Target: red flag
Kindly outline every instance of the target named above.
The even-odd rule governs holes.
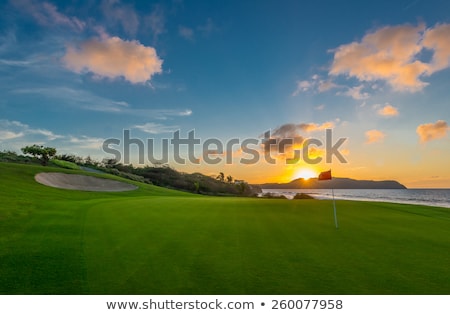
[[[331,170],[323,172],[322,171],[319,175],[318,180],[330,180],[332,179]]]

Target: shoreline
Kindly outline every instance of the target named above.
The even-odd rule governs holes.
[[[450,209],[450,198],[446,196],[439,196],[440,199],[434,199],[428,196],[432,192],[439,192],[439,195],[446,195],[446,190],[450,191],[450,189],[410,189],[400,190],[401,192],[397,189],[334,189],[335,200],[362,201],[375,202],[380,202],[400,204],[415,205],[446,208],[446,209]],[[267,193],[271,193],[285,196],[287,199],[292,200],[296,193],[304,193],[310,195],[318,200],[331,200],[332,198],[331,190],[327,189],[294,189],[290,190],[286,189],[262,189],[262,194]],[[409,192],[411,192],[412,196],[408,196]],[[383,195],[383,193],[391,194],[389,195]],[[406,194],[402,193],[406,191]]]

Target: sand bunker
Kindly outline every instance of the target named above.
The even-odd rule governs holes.
[[[40,173],[35,176],[36,181],[44,185],[58,188],[74,190],[91,191],[116,192],[134,190],[138,188],[137,186],[122,182],[108,179],[99,178],[92,176],[79,175],[75,174],[53,173]]]

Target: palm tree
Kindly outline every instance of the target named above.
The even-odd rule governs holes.
[[[220,182],[224,182],[225,178],[225,176],[223,172],[220,172],[218,176],[217,175],[216,179],[222,181]]]
[[[230,175],[227,176],[227,181],[228,183],[232,183],[233,181],[233,177]]]

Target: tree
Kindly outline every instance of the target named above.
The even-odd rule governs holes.
[[[244,194],[247,188],[247,184],[244,182],[239,182],[239,184],[237,184],[238,189],[241,194]]]
[[[21,149],[24,154],[29,154],[40,159],[43,166],[47,165],[50,158],[56,155],[56,149],[51,147],[45,147],[41,145],[37,145],[35,144],[31,146],[27,146]]]
[[[217,175],[216,179],[221,181],[222,182],[226,181],[225,180],[225,176],[223,172],[220,172],[218,176]]]
[[[196,182],[194,182],[195,189],[195,193],[199,194],[200,192],[200,184],[197,180]]]
[[[227,176],[227,181],[228,183],[232,183],[233,181],[233,177],[230,175]]]

